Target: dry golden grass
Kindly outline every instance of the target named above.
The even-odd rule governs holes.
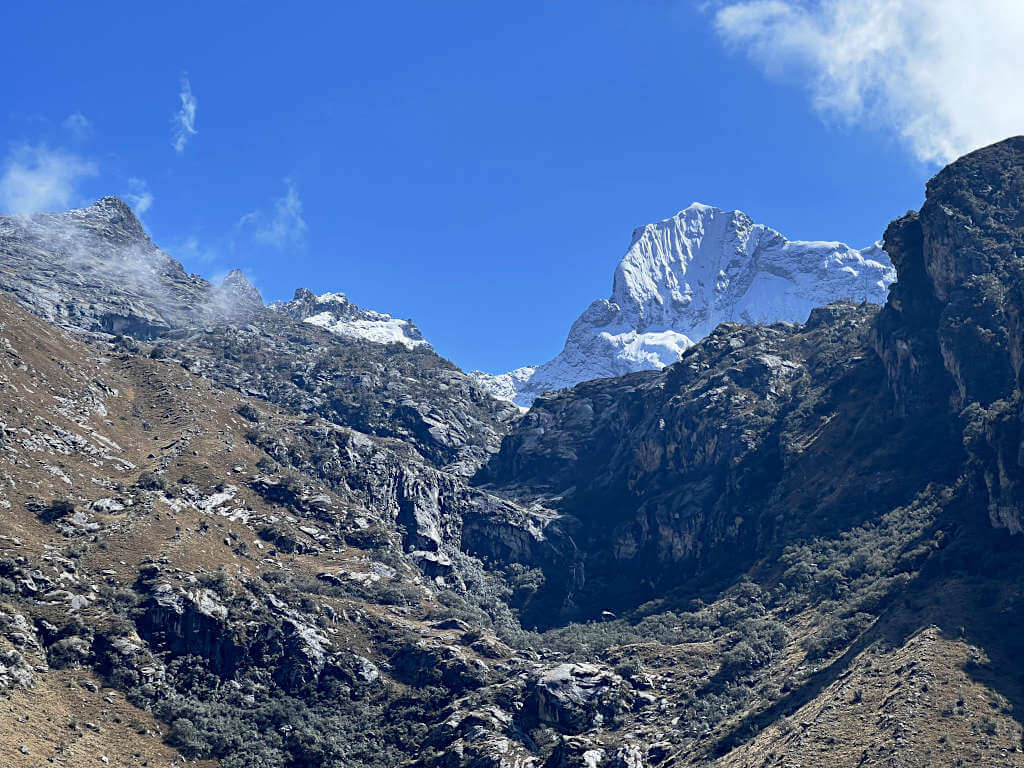
[[[113,768],[167,768],[183,763],[177,752],[161,742],[161,726],[149,714],[134,707],[117,691],[100,687],[101,682],[87,672],[54,670],[40,676],[36,685],[32,690],[16,689],[0,700],[0,764],[14,768],[35,768],[48,765],[78,767],[109,766]],[[196,767],[212,768],[215,762],[190,763]]]

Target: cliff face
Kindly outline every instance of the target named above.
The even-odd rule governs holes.
[[[705,579],[741,572],[756,559],[800,535],[828,534],[911,500],[931,479],[951,477],[961,452],[947,422],[927,416],[910,421],[899,417],[885,387],[885,370],[870,346],[876,307],[835,304],[814,311],[806,325],[722,326],[663,373],[638,373],[620,379],[591,382],[539,400],[505,440],[501,451],[477,478],[490,489],[521,498],[539,497],[570,519],[586,581],[568,600],[570,615],[589,615],[636,605],[696,577]],[[944,447],[926,454],[916,450],[922,444]]]
[[[592,382],[537,400],[477,481],[518,497],[539,494],[574,521],[587,584],[571,601],[585,613],[646,598],[691,576],[734,570],[800,533],[858,522],[874,510],[905,504],[932,482],[952,483],[965,472],[976,478],[993,523],[1020,533],[1024,450],[1021,443],[1021,291],[1024,260],[1024,139],[1015,139],[972,153],[944,170],[929,183],[923,208],[892,223],[885,234],[885,247],[899,275],[884,308],[836,304],[814,311],[806,324],[747,327],[724,324],[665,371]]]
[[[886,236],[886,246],[899,269],[899,289],[895,289],[880,322],[878,350],[887,360],[904,359],[909,368],[898,363],[890,367],[890,379],[895,391],[910,394],[928,388],[920,382],[912,384],[913,370],[923,370],[924,360],[938,350],[955,389],[952,405],[961,408],[973,402],[986,406],[1011,393],[1018,383],[1021,361],[1019,314],[1024,238],[1021,231],[1024,182],[1019,164],[1024,157],[1024,139],[1017,138],[971,154],[950,165],[928,183],[926,201],[919,213],[909,214],[892,225]],[[916,339],[907,351],[896,335]]]
[[[1024,285],[1024,137],[1017,137],[970,154],[950,165],[928,183],[925,203],[918,214],[909,214],[892,225],[886,235],[886,245],[899,271],[899,281],[878,321],[875,346],[887,367],[889,384],[903,410],[915,413],[937,398],[948,403],[948,418],[960,417],[971,468],[980,475],[987,490],[987,506],[993,523],[1018,533],[1024,531],[1024,514],[1021,478],[1024,462],[1021,428],[1022,292]]]

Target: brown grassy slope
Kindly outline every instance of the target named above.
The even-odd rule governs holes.
[[[309,522],[289,520],[288,510],[264,500],[251,488],[265,454],[244,439],[248,422],[237,413],[242,405],[253,407],[276,432],[301,425],[301,419],[190,374],[177,362],[118,352],[115,344],[85,342],[36,318],[5,299],[0,299],[0,419],[5,425],[0,464],[0,558],[18,559],[55,580],[74,563],[74,582],[61,582],[64,591],[26,601],[0,593],[0,611],[63,626],[77,614],[88,626],[99,627],[116,620],[110,611],[112,595],[135,584],[142,564],[159,560],[163,572],[186,586],[194,576],[219,572],[228,585],[255,582],[267,571],[284,571],[311,579],[325,571],[362,572],[371,564],[367,551],[339,545],[314,554],[286,553],[259,539],[261,521],[276,519],[298,538],[316,542],[300,529]],[[103,685],[90,671],[48,669],[42,649],[21,649],[37,669],[34,686],[0,695],[0,765],[38,765],[52,758],[60,765],[94,765],[105,755],[111,764],[163,766],[177,758],[160,740],[162,727],[107,688],[94,692],[80,686],[79,679]],[[332,607],[339,618],[328,630],[334,644],[376,659],[379,634],[401,637],[413,632],[427,643],[450,639],[417,618],[426,614],[321,594],[316,600]],[[70,501],[89,527],[77,529],[44,517],[53,500]],[[417,575],[400,567],[394,581],[430,603],[426,591],[407,582]],[[125,508],[106,511],[94,502],[113,498]],[[69,600],[84,596],[89,604],[76,610]],[[0,632],[0,652],[14,647]],[[155,475],[164,488],[146,490]],[[336,511],[346,503],[330,494]]]
[[[154,423],[166,434],[186,430],[186,417],[167,394],[178,391],[171,371],[158,370],[158,363],[123,367],[118,360],[104,359],[66,333],[45,324],[4,299],[0,303],[0,407],[5,428],[0,463],[2,513],[0,517],[0,555],[44,565],[72,545],[83,551],[74,592],[88,593],[87,584],[129,578],[136,565],[167,537],[133,514],[93,515],[101,533],[68,540],[29,508],[56,499],[72,500],[78,508],[88,509],[92,501],[119,493],[167,451],[156,429],[151,433],[139,429],[143,416],[162,408]],[[178,761],[177,752],[161,743],[160,728],[149,714],[136,709],[87,671],[47,670],[45,656],[28,654],[38,670],[32,689],[14,688],[0,705],[0,764],[15,766],[37,766],[51,762],[72,766],[100,765],[104,756],[113,766],[166,766]],[[39,614],[57,618],[70,612],[67,604],[38,605]],[[25,608],[0,597],[0,607],[14,613]],[[11,648],[11,639],[4,637],[0,644]],[[118,575],[101,575],[108,568]]]

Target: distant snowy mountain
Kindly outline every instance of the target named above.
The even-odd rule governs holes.
[[[616,376],[639,370],[660,368],[677,361],[681,353],[724,321],[755,324],[782,321],[804,322],[812,308],[840,299],[884,303],[896,272],[878,243],[858,251],[838,242],[789,241],[776,230],[753,222],[746,214],[694,203],[671,218],[635,229],[630,247],[615,270],[611,297],[594,301],[573,324],[561,354],[543,365],[523,367],[498,376],[475,371],[473,375],[495,396],[528,407],[538,395],[592,379]]]
[[[430,346],[416,325],[410,320],[395,318],[388,314],[362,309],[348,300],[343,293],[326,293],[318,296],[307,289],[301,288],[296,290],[293,299],[288,302],[274,302],[269,308],[304,322],[321,327],[339,336],[360,339],[383,344],[400,343],[410,349]]]

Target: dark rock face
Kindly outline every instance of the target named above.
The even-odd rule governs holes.
[[[974,401],[987,406],[1014,388],[1020,369],[1019,293],[1024,266],[1021,207],[1024,203],[1024,177],[1019,163],[1024,159],[1024,139],[1016,138],[973,153],[948,166],[928,183],[926,201],[919,214],[910,214],[892,225],[886,237],[886,248],[898,263],[900,289],[895,289],[879,323],[879,352],[887,361],[902,360],[904,368],[890,364],[890,380],[898,392],[922,394],[942,388],[933,381],[938,372],[926,365],[938,347],[945,369],[955,385],[953,407],[961,408]]]
[[[1024,449],[1020,437],[1022,334],[1020,315],[1024,267],[1024,138],[1016,138],[968,155],[945,169],[928,184],[925,206],[891,224],[884,244],[900,276],[883,310],[838,304],[813,311],[806,324],[751,328],[723,325],[666,371],[586,383],[566,392],[539,399],[504,442],[501,452],[477,475],[477,481],[509,496],[544,496],[554,508],[579,522],[571,531],[585,571],[585,586],[572,598],[589,615],[607,603],[639,601],[691,575],[738,567],[797,533],[857,521],[866,513],[906,502],[930,480],[951,481],[966,463],[980,475],[993,523],[1024,531]]]
[[[1020,478],[1024,469],[1024,446],[1021,442],[1020,400],[1022,345],[1021,313],[1024,282],[1024,137],[1016,137],[967,155],[944,169],[928,183],[926,201],[919,214],[910,214],[892,225],[886,235],[886,246],[899,271],[899,281],[878,321],[876,346],[887,367],[889,383],[905,411],[921,411],[905,405],[938,400],[948,402],[951,413],[962,412],[965,428],[963,439],[974,469],[980,473],[988,492],[987,506],[993,523],[1016,532],[1024,531],[1024,496]]]
[[[563,522],[577,548],[584,577],[565,603],[587,615],[644,601],[695,575],[737,570],[788,537],[861,519],[870,510],[905,502],[928,476],[942,476],[949,455],[925,457],[916,468],[898,467],[898,451],[937,426],[931,422],[908,425],[897,418],[884,389],[885,371],[870,346],[874,307],[838,304],[815,310],[806,325],[757,327],[723,325],[666,371],[587,383],[566,392],[539,399],[506,440],[501,451],[476,478],[488,488],[518,497],[537,495],[576,523]]]
[[[937,334],[941,304],[931,291],[925,263],[920,219],[916,212],[911,212],[890,224],[885,233],[885,247],[897,269],[899,279],[890,289],[889,300],[879,315],[875,325],[875,350],[885,366],[888,383],[895,400],[895,408],[901,416],[915,416],[934,407],[935,402],[948,400],[952,383],[939,357],[935,354],[938,347]]]
[[[231,675],[240,663],[243,651],[234,641],[228,621],[228,609],[207,589],[186,591],[166,583],[154,585],[151,597],[139,622],[140,635],[155,644],[164,647],[177,656],[194,655],[205,659],[218,674]]]

